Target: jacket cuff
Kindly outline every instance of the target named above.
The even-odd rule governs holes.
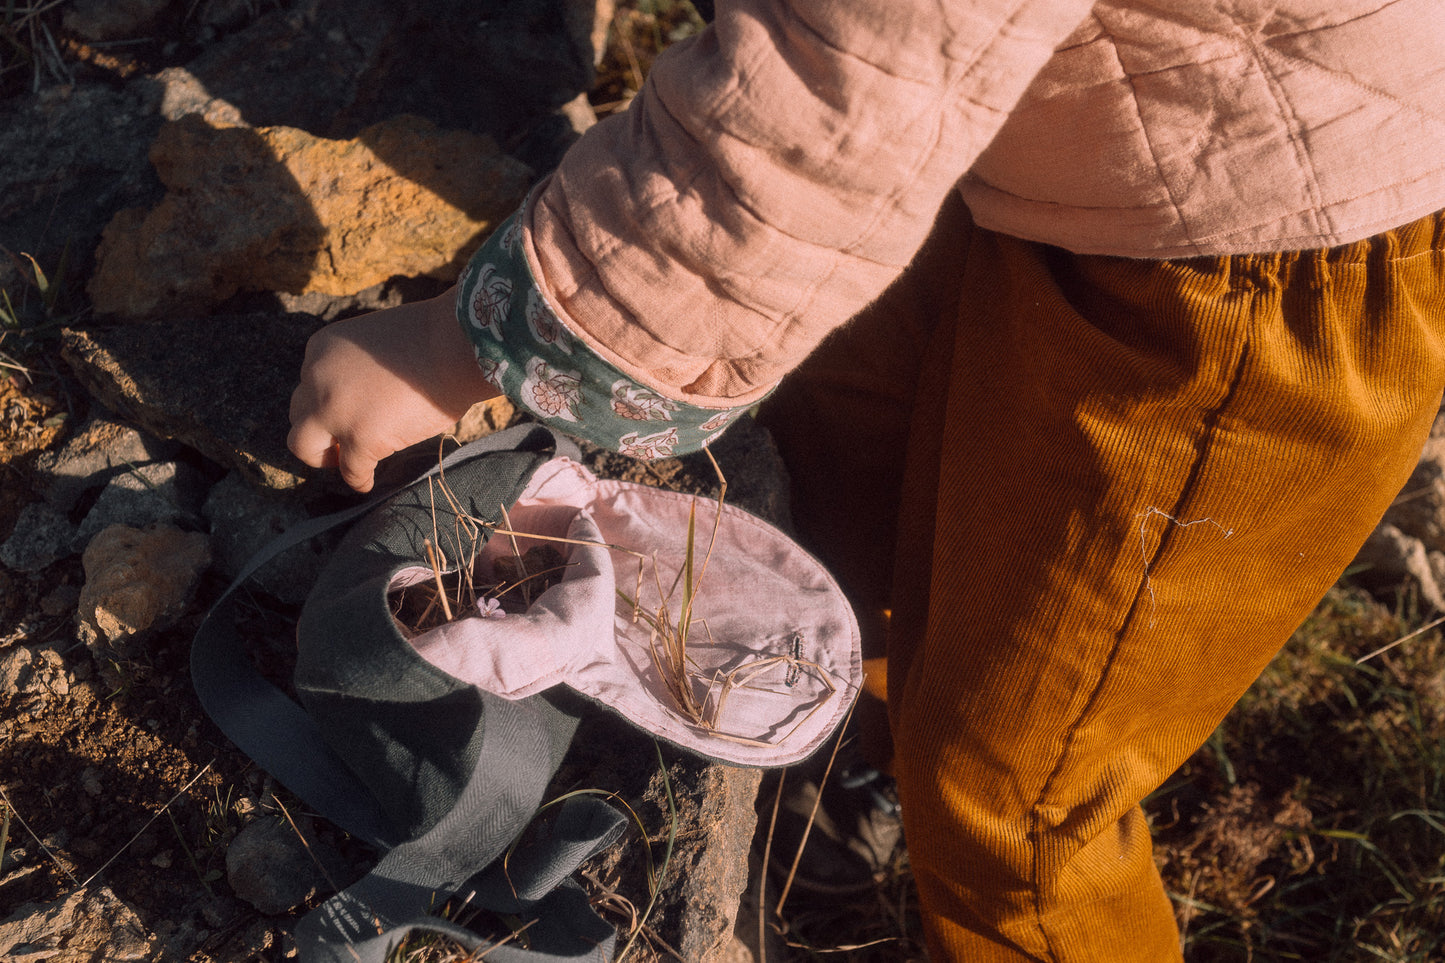
[[[472,343],[485,379],[549,426],[602,447],[638,458],[659,458],[690,453],[705,447],[754,402],[731,408],[707,408],[668,398],[628,377],[586,345],[566,327],[533,276],[521,247],[525,207],[503,223],[471,258],[458,281],[456,316]]]

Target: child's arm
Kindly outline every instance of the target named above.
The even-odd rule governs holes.
[[[925,238],[938,210],[1055,49],[1089,13],[1093,0],[903,0],[881,5],[818,0],[730,0],[709,30],[664,51],[629,109],[590,128],[533,194],[524,211],[474,256],[455,321],[449,296],[414,309],[430,320],[401,323],[385,311],[317,335],[293,403],[292,450],[310,465],[339,464],[348,483],[365,491],[379,458],[444,429],[473,402],[496,393],[481,372],[539,418],[598,444],[641,457],[660,457],[704,446],[735,415],[758,401],[825,336],[879,295],[901,273]]]
[[[299,383],[291,398],[289,448],[301,461],[314,467],[338,467],[346,483],[360,492],[372,489],[376,463],[390,454],[447,430],[474,404],[499,394],[482,376],[471,345],[460,328],[454,312],[454,289],[434,299],[403,305],[326,326],[309,339]]]

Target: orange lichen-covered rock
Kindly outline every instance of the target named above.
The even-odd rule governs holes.
[[[213,126],[191,115],[163,127],[149,156],[168,193],[152,210],[123,209],[105,229],[89,291],[97,313],[135,320],[203,313],[241,290],[351,295],[396,275],[451,277],[493,226],[519,204],[531,177],[531,169],[502,153],[491,139],[462,131],[442,131],[423,119],[404,115],[370,127],[353,140],[329,140],[289,127]]]

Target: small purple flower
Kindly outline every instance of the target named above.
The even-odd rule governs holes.
[[[505,618],[507,613],[503,609],[497,598],[485,598],[478,601],[477,607],[479,613],[482,618],[491,619],[501,619]]]

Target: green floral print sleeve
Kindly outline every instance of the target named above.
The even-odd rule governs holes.
[[[460,277],[456,307],[458,319],[473,344],[484,375],[489,382],[549,426],[623,454],[643,458],[658,458],[689,453],[707,446],[747,406],[719,409],[701,407],[669,399],[629,378],[571,334],[542,295],[524,255],[521,242],[522,210],[506,221],[473,256]]]

